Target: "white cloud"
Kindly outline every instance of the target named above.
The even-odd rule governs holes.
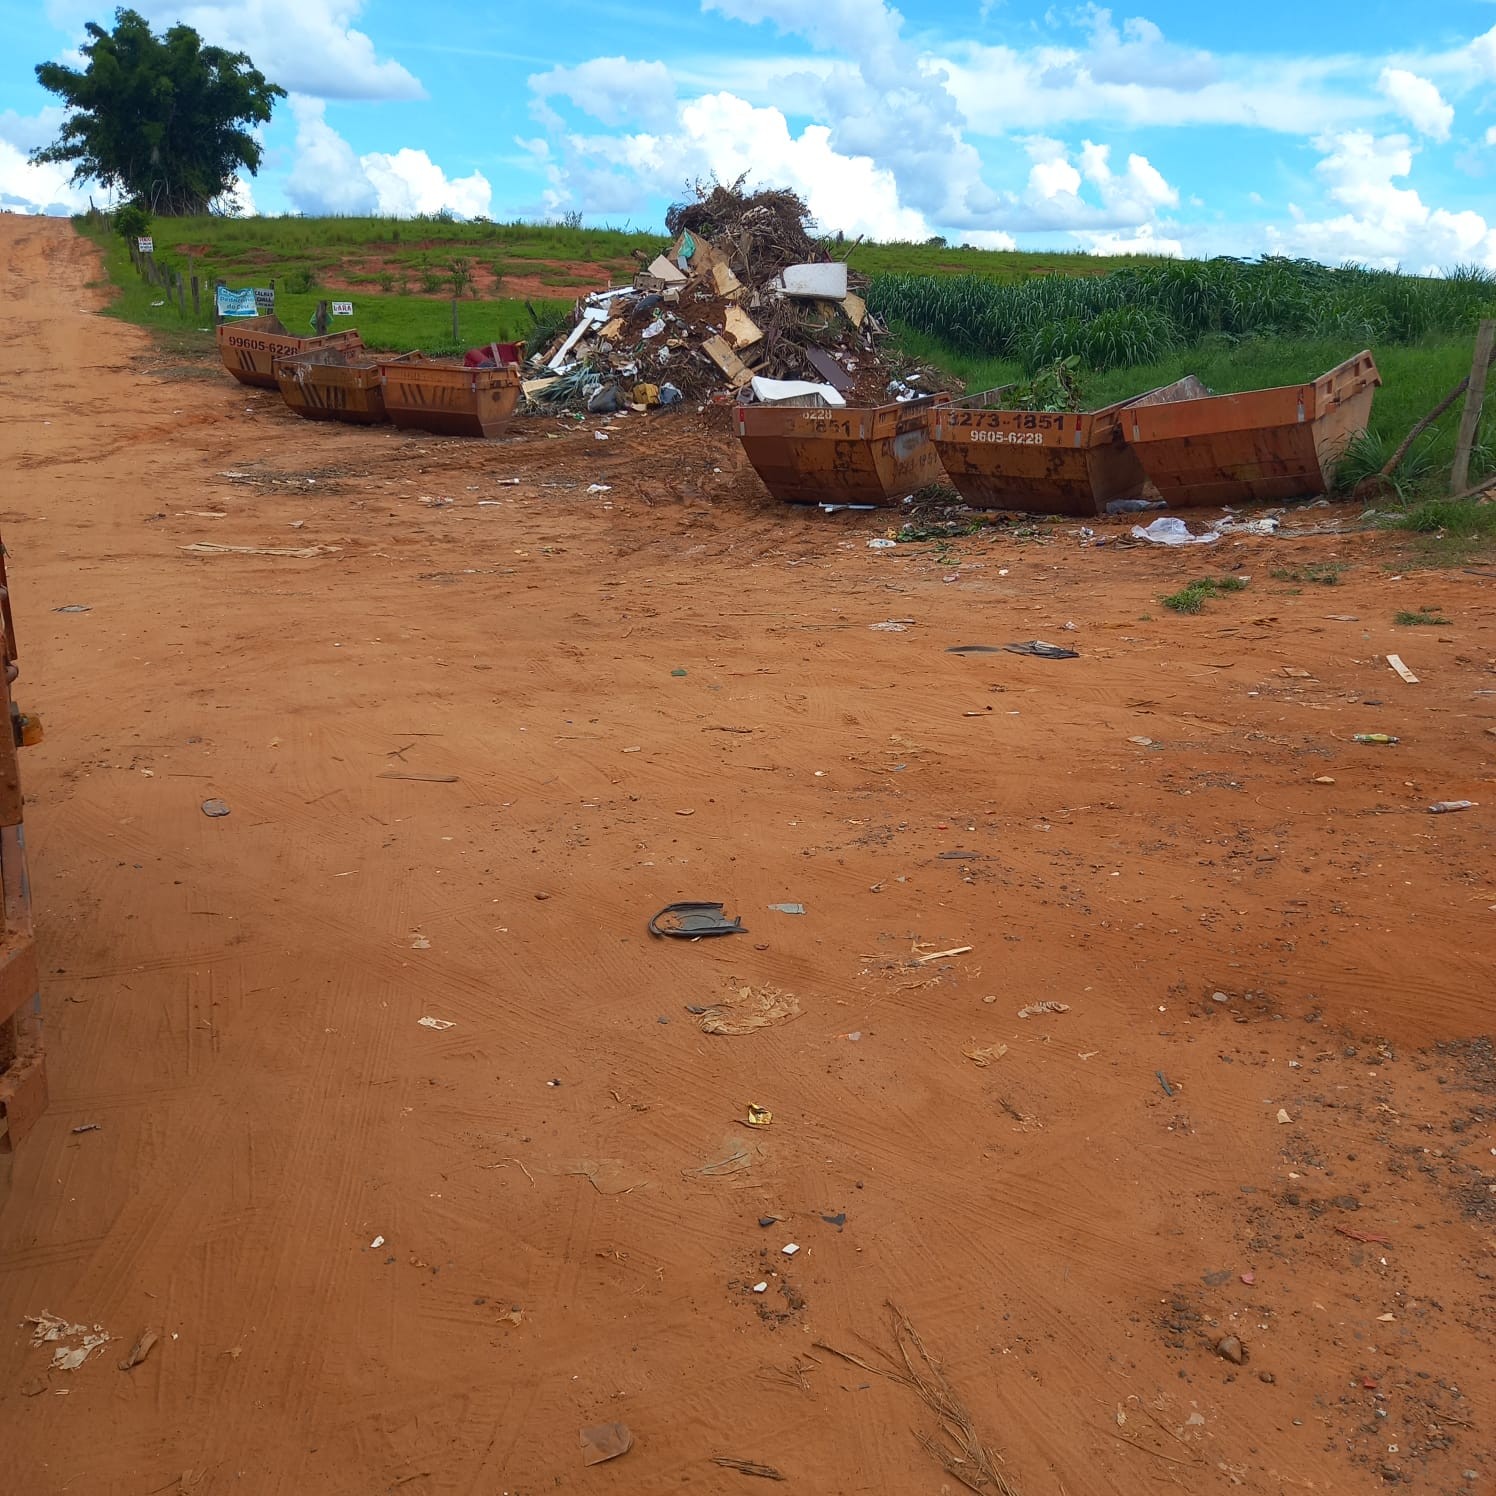
[[[557,67],[528,79],[532,95],[541,102],[559,95],[604,125],[654,127],[668,124],[673,118],[676,94],[670,71],[662,62],[633,61],[623,57],[596,58],[571,67]]]
[[[1167,41],[1155,22],[1137,16],[1124,22],[1120,32],[1113,22],[1111,10],[1088,6],[1092,46],[1086,65],[1090,77],[1098,83],[1131,86],[1152,86],[1188,92],[1201,89],[1218,80],[1221,65],[1210,53],[1177,46]]]
[[[1446,102],[1433,82],[1402,68],[1384,67],[1379,77],[1378,88],[1402,118],[1422,134],[1440,142],[1448,140],[1454,117],[1454,108]]]
[[[404,99],[425,97],[421,83],[399,62],[378,56],[370,36],[353,26],[363,8],[363,0],[134,0],[134,6],[158,31],[179,21],[198,30],[209,43],[247,53],[267,78],[290,91],[328,99]],[[99,20],[98,5],[71,0],[50,0],[49,13],[60,26],[80,26],[87,19]]]
[[[377,151],[358,156],[344,138],[325,121],[325,105],[320,100],[293,96],[290,102],[297,125],[294,167],[285,184],[286,196],[298,210],[311,214],[372,214],[410,216],[447,211],[466,218],[490,212],[492,187],[481,173],[450,180],[423,150],[403,148],[390,155]]]
[[[47,107],[34,116],[22,116],[9,109],[0,114],[0,207],[23,213],[69,214],[87,209],[89,201],[88,185],[74,187],[71,183],[71,167],[67,165],[32,165],[28,159],[30,151],[54,139],[66,113],[61,107]]]
[[[1492,126],[1487,129],[1483,138],[1486,145],[1491,146],[1496,146],[1496,126]]]
[[[1273,248],[1332,262],[1353,260],[1389,267],[1401,265],[1422,272],[1473,262],[1496,270],[1496,232],[1479,213],[1428,207],[1416,189],[1396,185],[1412,173],[1415,153],[1408,135],[1398,134],[1378,137],[1367,131],[1353,131],[1319,138],[1314,145],[1323,153],[1315,172],[1324,184],[1327,198],[1348,210],[1330,218],[1314,220],[1300,207],[1289,203],[1292,225],[1268,230]]]
[[[1083,249],[1100,256],[1141,255],[1153,255],[1180,258],[1185,254],[1181,240],[1160,235],[1152,225],[1144,225],[1135,232],[1127,233],[1113,231],[1103,232],[1076,231],[1075,236]]]

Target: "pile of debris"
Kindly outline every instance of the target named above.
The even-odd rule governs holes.
[[[807,205],[788,190],[746,191],[742,180],[698,188],[695,201],[674,205],[666,216],[671,245],[642,267],[631,285],[589,295],[577,303],[574,326],[532,360],[523,389],[528,400],[540,409],[604,412],[625,408],[714,401],[788,401],[810,405],[881,404],[930,392],[891,378],[877,343],[887,332],[858,293],[867,283],[810,234]]]

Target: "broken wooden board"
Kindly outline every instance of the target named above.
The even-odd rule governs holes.
[[[725,298],[732,298],[740,294],[744,289],[741,282],[726,261],[719,261],[711,266],[711,277],[714,288],[718,295]]]
[[[867,315],[867,306],[865,301],[855,293],[849,292],[847,296],[839,302],[841,309],[856,330],[861,328]]]
[[[740,387],[752,378],[752,372],[735,354],[722,337],[714,335],[702,341],[700,348],[729,380],[735,388]]]
[[[684,282],[687,278],[686,274],[661,254],[649,265],[647,274],[666,284],[678,284]]]
[[[1388,654],[1385,658],[1388,665],[1405,683],[1414,684],[1419,683],[1419,678],[1408,668],[1397,654]]]
[[[725,336],[734,348],[741,349],[762,340],[764,336],[763,332],[745,311],[736,306],[729,306],[725,312]]]

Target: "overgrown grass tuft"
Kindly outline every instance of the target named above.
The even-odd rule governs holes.
[[[1415,611],[1401,610],[1394,615],[1394,623],[1399,626],[1446,626],[1450,623],[1449,619],[1441,615],[1435,610],[1421,608]]]
[[[1219,594],[1241,591],[1246,588],[1247,582],[1239,577],[1227,576],[1216,578],[1202,578],[1191,582],[1177,592],[1159,599],[1162,604],[1177,613],[1192,615],[1202,613],[1207,600]]]

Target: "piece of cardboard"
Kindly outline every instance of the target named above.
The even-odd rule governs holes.
[[[762,340],[764,335],[762,331],[746,312],[736,306],[729,306],[726,310],[724,322],[725,337],[735,349],[742,349]]]
[[[849,292],[847,296],[839,303],[843,312],[854,327],[860,330],[867,315],[867,306],[865,301],[855,293]]]

